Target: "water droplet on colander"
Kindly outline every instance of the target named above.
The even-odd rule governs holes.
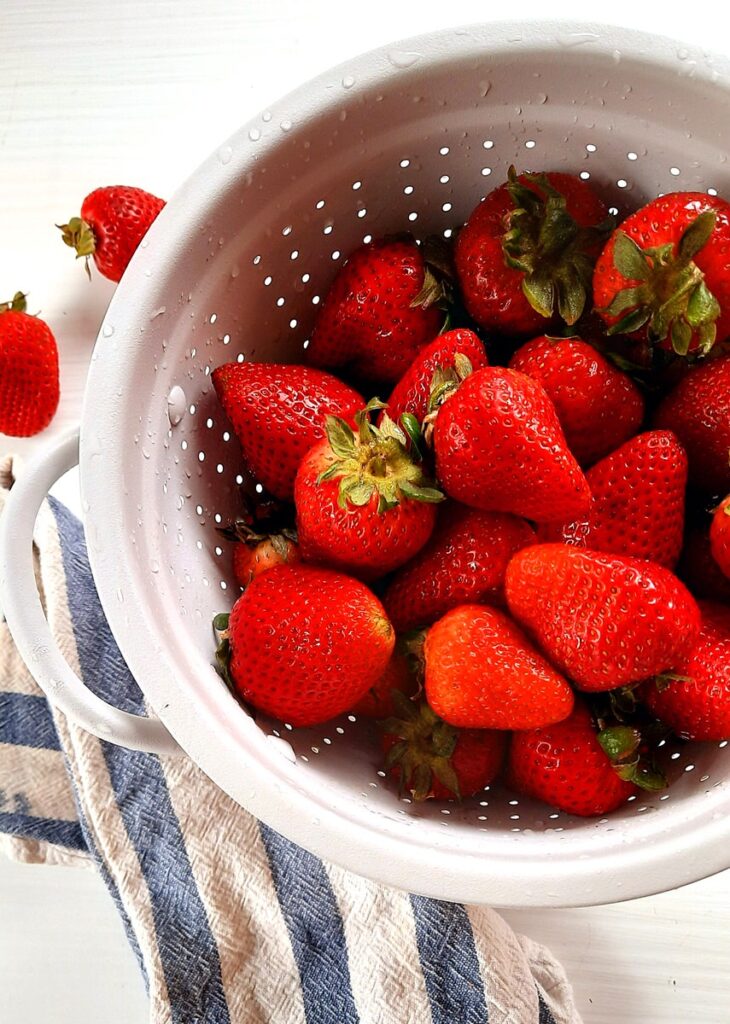
[[[230,275],[231,279],[236,279],[240,273],[240,268],[236,265],[231,268]]]
[[[619,64],[622,58],[622,54],[620,50],[614,49],[612,53],[612,58],[615,64]],[[606,104],[601,104],[604,105]]]
[[[102,328],[102,335],[107,338],[111,337],[114,333],[114,327],[109,324],[104,324]]]
[[[175,426],[179,424],[186,412],[187,405],[185,393],[179,385],[175,385],[169,392],[167,403],[168,411],[168,416],[171,426]]]
[[[422,54],[418,52],[414,51],[393,50],[388,53],[388,59],[394,67],[401,69],[405,69],[410,67],[417,63],[421,58]]]
[[[123,592],[121,588],[118,588],[116,592],[117,599],[119,603],[124,603],[124,596]]]
[[[152,312],[149,318],[150,322],[157,318],[165,314],[166,312],[166,306],[162,306]]]
[[[257,128],[253,127],[249,129],[248,135],[250,140],[255,142],[259,140],[261,136],[261,131]]]
[[[267,123],[271,121],[272,116],[271,112],[267,110],[262,113],[262,120]]]
[[[280,124],[281,131],[287,132],[291,130],[292,126],[292,122],[288,119],[283,119]]]
[[[567,47],[575,47],[599,40],[598,34],[587,32],[570,32],[568,33],[562,33],[557,36],[557,41],[560,46]]]
[[[491,81],[487,80],[483,80],[479,82],[479,88],[480,94],[482,98],[486,97],[490,91],[492,87]]]
[[[179,495],[176,502],[176,506],[178,510],[179,511],[183,509],[185,500],[183,496]]]
[[[159,573],[160,569],[159,561],[152,559],[149,566],[152,573]]]
[[[352,88],[355,84],[356,80],[354,76],[348,74],[344,76],[342,80],[342,84],[343,88],[348,89]]]
[[[232,157],[233,151],[231,145],[225,145],[220,147],[218,151],[218,157],[221,163],[225,165],[229,163]]]
[[[147,448],[143,447],[142,450],[143,457],[148,460],[149,459],[150,459],[151,454]]]
[[[149,267],[144,270],[144,276],[148,277],[148,278],[152,276],[152,271]]]
[[[545,93],[539,93],[536,98],[538,103],[542,105],[548,102],[548,95]]]
[[[678,59],[684,61],[689,57],[689,49],[682,47],[677,50],[676,54]]]

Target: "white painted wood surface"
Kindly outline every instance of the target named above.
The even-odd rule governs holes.
[[[79,417],[86,369],[98,324],[114,287],[96,276],[91,286],[52,226],[77,212],[82,196],[99,184],[136,183],[164,197],[244,119],[302,81],[357,52],[413,33],[514,12],[485,6],[481,0],[395,4],[388,0],[349,5],[327,0],[146,0],[0,0],[0,299],[21,288],[54,329],[61,349],[62,401],[55,423],[39,438],[17,442],[0,436],[0,454],[12,450],[29,456]],[[567,966],[586,1024],[721,1024],[730,1020],[730,872],[676,892],[610,907],[560,911],[514,911],[505,915],[515,928],[549,945]],[[145,993],[122,929],[100,879],[89,871],[21,866],[0,860],[0,1021],[44,1020],[56,1024],[139,1024],[147,1019]],[[537,0],[522,0],[521,17],[596,18],[664,33],[705,47],[727,46],[730,13],[719,13],[708,0],[692,5],[696,16],[688,23],[686,5],[666,0],[659,25],[653,10],[632,0],[616,0],[605,13],[573,0],[555,0],[548,11]],[[73,501],[73,480],[60,489],[64,498]]]

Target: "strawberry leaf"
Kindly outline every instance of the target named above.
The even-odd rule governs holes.
[[[347,423],[338,417],[328,415],[325,420],[325,431],[332,450],[339,459],[351,459],[355,454],[355,439],[353,431]]]
[[[605,728],[596,735],[603,750],[612,762],[622,761],[631,756],[637,751],[641,742],[641,732],[630,726],[621,725]]]
[[[679,319],[672,322],[671,333],[672,350],[680,356],[686,355],[689,349],[693,334],[692,327],[684,320]]]
[[[400,421],[404,431],[410,441],[412,454],[421,462],[423,458],[423,453],[422,448],[423,438],[419,422],[414,414],[410,412],[405,412],[401,414]]]
[[[685,230],[679,241],[678,250],[680,258],[688,261],[694,258],[708,242],[715,228],[717,218],[714,211],[707,210],[697,216],[694,220]]]
[[[459,380],[463,382],[466,378],[472,374],[473,370],[472,364],[468,357],[462,353],[458,352],[454,354],[454,367]]]
[[[554,286],[552,280],[546,276],[536,272],[524,277],[522,283],[522,290],[529,303],[536,312],[547,318],[552,315],[554,299]]]
[[[403,495],[411,499],[428,503],[438,503],[445,500],[445,495],[440,491],[435,488],[415,484],[409,480],[404,480],[399,483],[399,488]]]
[[[646,281],[650,275],[651,265],[647,256],[632,238],[619,228],[615,233],[613,258],[614,266],[624,278],[631,280]]]

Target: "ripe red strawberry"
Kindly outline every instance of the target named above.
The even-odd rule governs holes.
[[[506,572],[505,589],[508,607],[517,621],[529,631],[552,662],[585,691],[610,690],[673,669],[690,651],[699,632],[699,611],[689,592],[668,570],[652,563],[623,556],[604,554],[558,544],[544,544],[523,549],[514,556]]]
[[[587,512],[590,504],[590,493],[583,473],[568,449],[553,405],[541,385],[525,374],[500,367],[486,367],[468,376],[438,410],[433,431],[437,476],[449,496],[465,504],[482,509],[509,512],[540,522],[575,518]]]
[[[554,405],[569,448],[581,465],[588,466],[606,456],[639,430],[644,416],[644,401],[640,391],[628,375],[620,371],[590,345],[578,338],[554,339],[543,336],[530,341],[516,351],[508,366],[537,380],[544,388]]]
[[[569,715],[573,705],[573,693],[568,683],[538,652],[516,624],[501,611],[476,604],[466,604],[450,611],[429,629],[424,643],[426,699],[431,708],[448,723],[458,727],[488,729],[528,729],[558,721]]]
[[[25,296],[19,291],[10,303],[0,303],[0,433],[17,437],[35,435],[46,427],[54,417],[59,401],[59,369],[57,345],[49,328],[41,319],[26,313]]]
[[[297,365],[253,363],[227,363],[213,370],[212,378],[217,395],[238,437],[245,459],[254,475],[269,492],[281,500],[291,500],[296,473],[303,456],[324,434],[325,417],[330,414],[352,419],[365,402],[356,391],[333,376],[316,369]]]
[[[726,578],[730,578],[730,496],[725,498],[715,510],[710,529],[710,540],[712,556]]]
[[[724,340],[730,333],[730,205],[720,198],[697,192],[676,192],[659,197],[629,216],[612,235],[595,267],[593,283],[595,306],[609,326],[609,333],[634,334],[636,338],[684,354],[696,348],[705,353],[715,342]]]
[[[508,755],[506,778],[507,784],[518,792],[543,801],[568,813],[583,816],[606,814],[623,804],[637,789],[636,785],[621,778],[599,742],[589,710],[582,700],[577,700],[572,714],[563,721],[543,728],[514,733]]]
[[[699,638],[687,658],[675,667],[676,679],[660,679],[647,682],[642,688],[642,694],[651,711],[680,737],[692,740],[719,741],[730,738],[730,608],[710,602],[701,602],[702,626]]]
[[[358,248],[339,271],[321,307],[307,352],[308,361],[316,366],[328,369],[346,368],[349,374],[371,381],[393,383],[403,375],[423,347],[438,334],[445,317],[439,306],[443,293],[416,241],[385,239],[375,240]]]
[[[302,557],[305,561],[322,563],[353,573],[363,579],[372,580],[403,565],[426,543],[434,527],[436,515],[435,503],[444,498],[424,476],[421,466],[407,451],[405,434],[387,417],[378,429],[367,420],[368,412],[383,405],[376,400],[355,416],[358,428],[356,435],[343,420],[328,416],[326,424],[327,438],[310,449],[300,464],[294,487],[297,529]]]
[[[610,226],[607,209],[588,184],[576,176],[557,172],[517,175],[511,167],[508,182],[491,192],[473,211],[466,226],[460,231],[455,249],[455,264],[464,302],[469,313],[483,328],[511,336],[536,335],[557,321],[557,314],[569,324],[574,324],[581,315],[590,291],[592,269]]]
[[[138,246],[165,204],[163,200],[139,188],[124,186],[109,186],[96,189],[84,199],[81,209],[81,216],[72,218],[66,225],[58,225],[63,234],[63,241],[77,251],[77,258],[85,257],[87,274],[89,270],[88,259],[92,256],[99,272],[112,281],[119,281]]]
[[[687,457],[681,445],[671,431],[650,431],[634,437],[590,469],[586,476],[593,498],[591,509],[584,519],[566,524],[546,524],[538,531],[542,541],[557,541],[602,552],[620,554],[653,561],[670,569],[675,567],[683,545]]]
[[[354,714],[370,718],[383,719],[396,713],[393,697],[393,691],[397,691],[407,697],[411,697],[416,693],[418,686],[416,677],[412,671],[407,657],[396,649],[383,673],[367,692],[351,709]]]
[[[673,430],[688,454],[690,483],[701,489],[720,496],[730,492],[730,355],[710,360],[692,369],[662,401],[656,411],[653,422],[654,428]]]
[[[261,711],[295,726],[313,725],[328,720],[350,709],[382,675],[394,649],[395,634],[379,601],[366,586],[351,578],[322,568],[302,565],[281,565],[257,576],[237,601],[230,615],[227,640],[230,648],[229,677],[241,698]]]
[[[456,729],[439,719],[425,701],[414,702],[396,695],[394,716],[382,723],[382,748],[385,755],[385,767],[398,782],[402,793],[407,791],[417,802],[425,799],[450,800],[474,796],[494,781],[502,766],[508,738],[507,733],[489,730]]]
[[[434,376],[438,371],[453,369],[455,357],[459,354],[466,357],[474,371],[489,364],[482,342],[470,329],[458,328],[440,335],[422,349],[410,367],[396,385],[388,400],[387,410],[391,419],[398,423],[403,413],[411,413],[420,424],[427,415]]]
[[[433,533],[426,546],[395,574],[383,595],[383,602],[396,631],[402,632],[433,623],[452,608],[464,603],[481,602],[502,605],[504,576],[508,562],[517,550],[536,541],[534,531],[523,519],[504,513],[482,511],[454,503],[443,506]]]
[[[693,524],[687,530],[680,560],[676,573],[696,598],[704,598],[730,604],[730,580],[721,571],[711,552],[709,532],[709,525]]]

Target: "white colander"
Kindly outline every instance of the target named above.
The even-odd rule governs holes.
[[[95,346],[81,426],[80,475],[89,554],[102,603],[120,648],[159,720],[142,720],[110,708],[83,688],[56,651],[35,592],[31,563],[31,530],[36,511],[52,482],[76,461],[77,436],[68,437],[26,470],[4,515],[2,546],[3,604],[11,630],[33,673],[52,701],[96,735],[133,747],[170,753],[182,747],[229,795],[284,834],[317,854],[379,881],[444,899],[507,905],[565,906],[607,902],[656,893],[730,866],[730,753],[724,744],[679,745],[671,753],[672,785],[664,794],[641,795],[600,821],[574,818],[495,786],[462,805],[400,801],[383,777],[371,726],[348,715],[318,728],[295,730],[245,714],[212,669],[212,615],[230,607],[237,593],[230,571],[230,553],[214,528],[235,515],[240,451],[211,388],[210,369],[229,360],[300,361],[318,305],[338,267],[362,240],[408,228],[420,237],[460,225],[485,193],[505,180],[507,168],[570,170],[587,179],[623,213],[664,191],[693,189],[730,195],[726,148],[730,110],[730,63],[656,37],[594,25],[500,24],[436,33],[370,53],[306,85],[244,126],[199,169],[163,210],[120,283]]]

